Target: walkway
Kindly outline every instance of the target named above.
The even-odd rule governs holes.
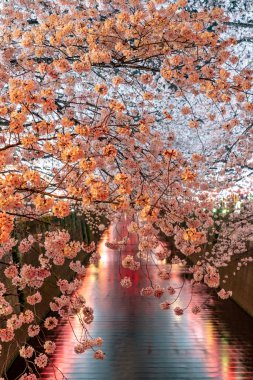
[[[73,350],[73,335],[69,325],[62,324],[54,334],[53,338],[58,344],[58,349],[53,359],[54,364],[62,370],[68,380],[186,380],[223,379],[227,380],[240,379],[253,379],[253,319],[249,318],[240,308],[231,301],[219,302],[213,294],[208,292],[206,288],[201,286],[194,296],[194,303],[198,304],[209,298],[209,306],[197,316],[193,315],[189,309],[183,316],[175,316],[171,310],[163,311],[159,310],[159,301],[154,299],[141,297],[139,291],[145,281],[140,273],[136,274],[134,287],[124,290],[119,284],[119,257],[111,250],[105,247],[105,243],[110,235],[110,242],[115,238],[116,230],[111,228],[104,236],[100,244],[99,250],[102,257],[99,266],[91,266],[80,290],[87,300],[88,305],[94,306],[95,312],[95,319],[91,327],[91,333],[94,337],[101,336],[104,340],[103,350],[106,354],[106,360],[98,361],[92,358],[92,351],[79,355],[75,354]],[[54,379],[53,367],[48,367],[41,375],[41,379]],[[173,273],[173,280],[175,284],[180,282],[181,270],[175,265]],[[186,290],[176,306],[185,305],[189,299],[189,291]],[[136,246],[133,238],[127,247],[127,251],[131,252]],[[56,379],[62,379],[59,373]],[[150,267],[151,275],[154,268]],[[137,284],[142,281],[142,285]],[[77,324],[74,319],[73,324]]]

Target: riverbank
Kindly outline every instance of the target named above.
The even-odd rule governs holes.
[[[54,268],[54,273],[56,276],[51,276],[45,280],[44,284],[40,290],[42,297],[42,302],[36,305],[36,317],[35,324],[43,320],[50,311],[49,306],[51,300],[59,295],[59,288],[56,286],[57,276],[62,276],[69,281],[73,278],[74,272],[69,270],[68,264]],[[61,229],[65,229],[70,233],[71,239],[89,244],[92,241],[99,241],[101,234],[98,230],[95,234],[84,218],[73,213],[63,220],[53,220],[51,229],[56,224]],[[0,375],[4,375],[7,370],[11,365],[17,356],[18,352],[15,341],[3,345],[0,363]],[[0,280],[5,282],[6,284],[11,290],[12,295],[7,299],[13,306],[16,313],[20,313],[27,305],[25,301],[27,296],[29,294],[27,290],[17,292],[16,288],[12,287],[10,281],[7,285],[6,277],[0,278]],[[43,233],[51,227],[45,223],[23,222],[15,232],[17,237],[20,238],[25,237],[27,233]],[[38,265],[38,257],[40,253],[40,248],[37,244],[27,255],[20,255],[15,249],[12,253],[12,260],[21,264],[30,264],[34,266]],[[24,342],[28,340],[27,329],[21,329],[16,332],[17,340]],[[76,260],[80,260],[84,265],[88,263],[89,255],[81,252],[77,255]],[[0,273],[2,273],[4,268],[2,264],[0,264]],[[101,222],[107,223],[101,218]]]
[[[241,265],[239,271],[237,270],[238,264],[238,260],[234,260],[225,267],[219,269],[221,280],[220,286],[226,290],[232,290],[232,299],[245,311],[253,318],[253,263],[249,263],[247,266]],[[202,249],[201,253],[196,253],[189,256],[187,258],[191,263],[196,264],[203,256],[203,252],[210,251],[213,245],[206,244]],[[169,244],[171,250],[172,250],[180,256],[186,258],[175,247],[173,238],[169,239],[162,234],[161,233],[162,238]],[[248,246],[248,250],[244,256],[246,257],[253,256],[253,243],[249,242]]]
[[[253,318],[253,263],[250,263],[246,266],[240,266],[240,270],[237,270],[238,265],[238,261],[234,260],[225,267],[220,268],[219,272],[221,277],[221,287],[227,290],[232,290],[232,299],[244,310]],[[193,254],[188,258],[195,264],[199,259],[199,254]],[[249,250],[244,257],[253,256],[253,246],[249,244]]]

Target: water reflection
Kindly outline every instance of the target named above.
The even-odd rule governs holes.
[[[145,279],[142,271],[135,274],[133,279],[134,287],[127,289],[122,289],[119,284],[119,256],[105,246],[105,242],[115,240],[120,232],[123,236],[127,225],[123,224],[116,229],[111,227],[104,235],[99,246],[101,258],[99,265],[90,267],[80,292],[86,297],[87,303],[95,307],[95,320],[90,329],[91,334],[95,337],[102,336],[105,342],[103,349],[106,353],[106,359],[102,361],[95,361],[92,357],[92,351],[79,356],[73,352],[74,337],[71,328],[63,322],[50,338],[55,340],[58,344],[58,348],[53,358],[53,362],[66,376],[70,380],[123,380],[212,379],[253,379],[253,320],[231,301],[223,303],[216,300],[215,296],[204,287],[200,285],[194,292],[194,303],[199,304],[208,299],[210,305],[199,315],[195,316],[190,311],[181,316],[177,316],[171,311],[161,311],[157,300],[144,298],[139,295],[140,287],[145,286]],[[190,296],[190,284],[187,279],[185,289],[175,306],[183,307],[188,303]],[[49,366],[41,375],[41,379],[63,378],[59,372],[54,372],[53,367]],[[172,273],[173,281],[176,285],[182,281],[181,269],[175,265]],[[132,235],[126,250],[129,253],[136,249],[136,238]],[[74,318],[72,324],[78,335],[78,322]],[[154,278],[154,266],[150,265],[148,269],[152,278]]]

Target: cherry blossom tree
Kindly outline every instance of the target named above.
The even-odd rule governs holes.
[[[27,370],[20,379],[36,379],[36,370],[45,367],[55,348],[54,342],[41,339],[40,350],[27,343],[21,344],[17,336],[20,329],[26,329],[29,337],[38,336],[42,325],[49,330],[56,328],[59,318],[78,314],[86,337],[76,343],[75,350],[79,354],[91,347],[96,359],[104,359],[101,337],[92,338],[87,335],[87,325],[93,321],[93,311],[78,294],[81,279],[85,274],[85,267],[76,258],[80,251],[91,253],[90,263],[99,260],[94,243],[89,245],[71,240],[69,233],[56,227],[42,234],[31,234],[19,241],[13,234],[21,219],[42,224],[46,217],[66,218],[72,211],[86,215],[103,215],[115,224],[125,213],[129,218],[128,233],[122,240],[108,243],[109,248],[120,251],[131,233],[139,236],[138,254],[123,257],[121,266],[135,272],[149,256],[172,263],[184,260],[172,254],[165,243],[161,243],[161,233],[169,239],[174,239],[175,246],[185,257],[198,252],[202,259],[192,268],[193,284],[203,281],[212,288],[218,288],[220,284],[218,268],[228,262],[235,252],[231,248],[227,253],[228,239],[234,239],[231,230],[241,221],[231,216],[228,230],[226,219],[219,230],[213,215],[216,194],[251,176],[252,163],[252,72],[249,59],[240,57],[236,35],[228,31],[229,19],[220,7],[205,9],[194,12],[185,0],[166,2],[159,0],[149,2],[132,0],[120,1],[47,1],[13,0],[2,2],[0,38],[1,53],[0,64],[0,241],[1,271],[0,294],[0,339],[4,347],[14,341],[27,364]],[[76,275],[72,282],[63,277],[56,279],[60,297],[53,298],[49,305],[53,315],[38,322],[35,305],[42,303],[41,289],[47,278],[54,274],[55,267],[67,265]],[[16,263],[11,254],[15,248],[19,255],[29,255],[35,246],[41,247],[37,266]],[[25,310],[18,309],[7,300],[13,288],[26,293]],[[158,283],[143,288],[140,294],[161,298],[165,291]],[[219,235],[210,257],[203,253],[203,247],[218,228]],[[165,266],[158,265],[158,277],[164,280],[169,279],[169,273]],[[126,288],[132,286],[131,275],[121,279],[121,285]],[[243,225],[236,236],[247,240]],[[170,301],[163,301],[160,305],[161,309],[170,309]],[[221,289],[220,298],[226,298],[231,294]],[[180,316],[185,310],[175,307],[174,312]],[[249,209],[245,214],[249,221],[246,230],[250,229]],[[191,311],[198,314],[200,307],[194,306]],[[168,287],[169,294],[174,294],[175,289]]]

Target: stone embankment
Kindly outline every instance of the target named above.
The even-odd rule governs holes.
[[[235,256],[233,261],[226,266],[227,267],[220,268],[219,272],[221,277],[221,288],[232,291],[232,299],[244,310],[253,318],[253,263],[248,263],[247,267],[241,264],[239,272],[237,269],[238,265],[238,261]],[[193,254],[188,257],[189,261],[196,265],[202,255],[203,258],[203,252],[210,251],[214,245],[208,243],[202,248],[202,252],[199,254]],[[170,248],[174,254],[178,254],[181,258],[182,255],[175,247],[173,238],[167,238],[161,233],[162,238],[168,242]],[[248,257],[253,256],[253,242],[248,242],[248,250],[243,257]],[[242,258],[241,254],[239,258]]]
[[[225,267],[220,269],[221,281],[221,288],[232,291],[232,297],[235,302],[246,311],[249,315],[253,317],[253,263],[250,263],[246,266],[242,265],[238,271],[237,269],[238,265],[238,261],[235,259]],[[253,244],[249,244],[249,248],[247,254],[245,254],[245,257],[253,256]],[[194,263],[198,262],[199,255],[191,255],[190,260]]]
[[[65,229],[70,233],[71,239],[89,244],[93,240],[98,241],[100,237],[98,232],[94,234],[84,218],[73,214],[63,220],[50,220],[51,225],[46,223],[25,222],[20,223],[15,231],[15,238],[24,238],[30,233],[34,234],[42,233],[55,227],[56,223],[60,229]],[[42,295],[42,302],[36,306],[36,322],[38,322],[46,316],[49,312],[49,303],[54,297],[59,295],[58,287],[56,285],[56,277],[51,275],[45,282],[40,291]],[[7,282],[3,272],[5,268],[5,264],[0,264],[0,281],[3,281],[8,289],[10,289],[11,296],[9,296],[8,300],[14,308],[15,312],[19,313],[27,306],[25,302],[28,291],[21,291],[17,293],[17,290],[11,284]],[[17,355],[16,342],[4,344],[3,347],[0,362],[0,375],[3,375],[4,373],[11,364]],[[40,253],[40,246],[35,246],[28,254],[20,255],[15,249],[12,253],[12,260],[21,264],[30,264],[36,266],[38,265],[38,257]],[[62,277],[70,281],[74,273],[69,270],[68,264],[63,266],[56,267],[54,271],[57,277]],[[17,331],[18,340],[24,342],[27,340],[27,329],[21,329]],[[83,263],[88,263],[88,256],[82,252],[75,258]],[[8,256],[4,259],[9,261]]]

